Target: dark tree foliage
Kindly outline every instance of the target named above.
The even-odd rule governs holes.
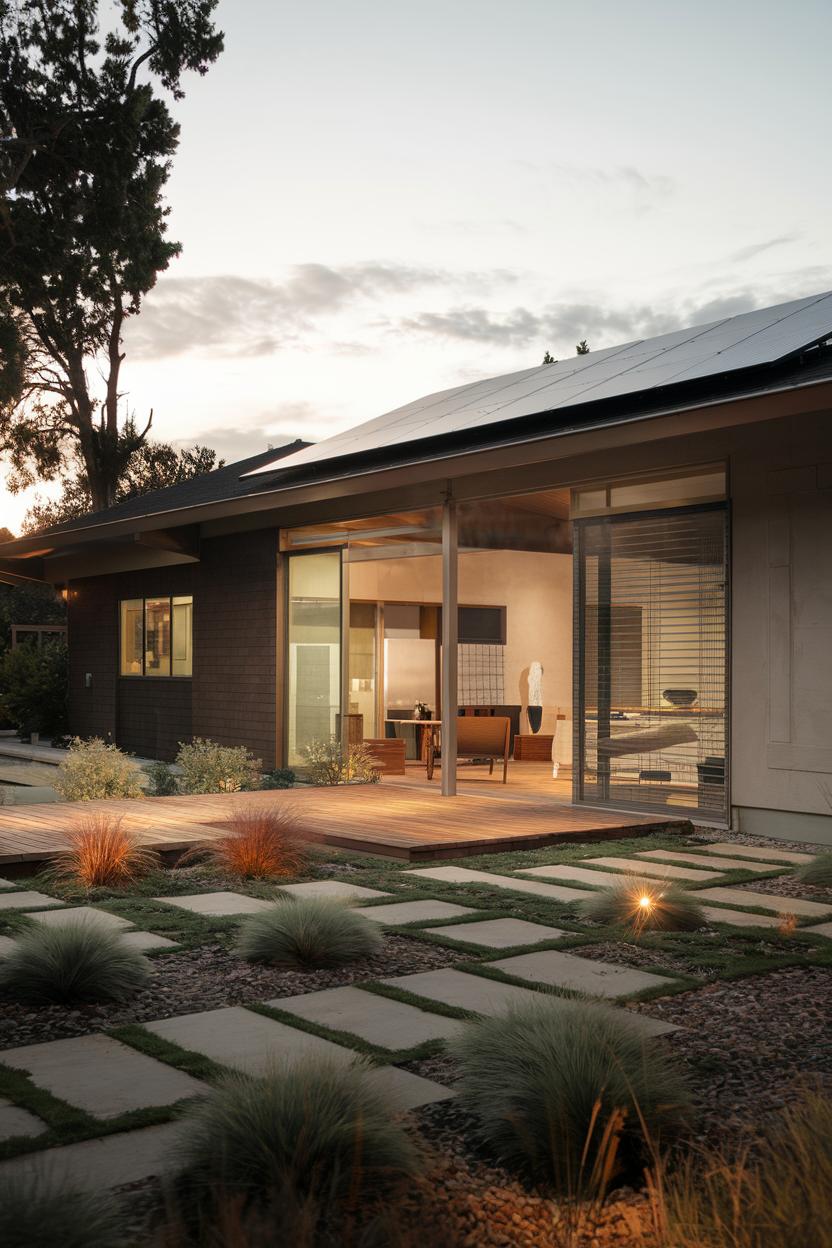
[[[0,662],[0,719],[12,724],[21,735],[28,735],[34,732],[60,736],[66,733],[68,727],[67,716],[68,674],[66,645],[59,641],[45,641],[41,648],[32,643],[24,643],[6,653]]]
[[[182,75],[191,70],[203,75],[222,50],[222,37],[211,21],[217,0],[114,0],[107,10],[109,34],[98,37],[99,0],[0,0],[0,445],[15,468],[14,488],[57,477],[68,452],[80,458],[93,506],[98,510],[115,500],[118,483],[148,433],[128,417],[120,384],[124,322],[139,312],[143,298],[181,248],[167,237],[164,191],[180,132],[160,91],[177,100],[183,95]]]
[[[576,354],[580,356],[580,355],[584,355],[589,353],[590,349],[586,340],[584,339],[579,342],[576,346]]]
[[[197,445],[180,451],[166,443],[144,440],[131,457],[115,488],[113,503],[117,503],[194,478],[224,465],[213,449]],[[57,499],[38,499],[26,514],[23,526],[24,532],[33,533],[63,522],[83,516],[94,510],[93,499],[82,462],[76,462],[75,471],[63,479],[61,493]]]
[[[556,358],[547,350],[542,361],[542,364],[546,365],[558,362],[557,361]]]
[[[13,586],[0,584],[0,657],[11,647],[11,624],[41,624],[64,623],[66,619],[65,605],[51,586],[32,582],[31,585],[19,585]]]

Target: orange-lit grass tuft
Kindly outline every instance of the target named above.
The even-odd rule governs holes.
[[[57,855],[45,874],[57,883],[80,883],[89,889],[99,886],[125,886],[147,874],[159,865],[158,855],[143,845],[137,833],[123,826],[122,818],[105,813],[93,813],[79,819],[70,831],[68,848]]]
[[[206,857],[215,865],[234,875],[249,879],[292,876],[302,871],[307,859],[307,850],[302,840],[298,817],[292,806],[275,806],[265,808],[241,806],[233,814],[227,825],[229,834],[201,847]]]
[[[705,925],[705,919],[699,899],[675,883],[622,875],[621,881],[594,894],[581,903],[582,914],[596,922],[624,927],[632,935],[636,936],[649,931],[674,931],[695,930]]]

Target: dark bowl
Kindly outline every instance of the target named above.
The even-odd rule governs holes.
[[[698,691],[690,689],[680,689],[670,688],[662,691],[662,697],[676,707],[687,707],[692,705],[697,699],[698,695]]]

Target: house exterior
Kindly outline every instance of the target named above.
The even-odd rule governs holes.
[[[436,726],[443,793],[455,793],[459,712],[509,716],[516,769],[529,759],[572,781],[571,800],[615,809],[681,811],[706,824],[832,844],[832,294],[825,294],[430,395],[318,445],[295,443],[0,548],[0,579],[45,579],[64,591],[68,601],[71,729],[81,736],[100,735],[140,755],[172,759],[180,742],[198,735],[251,748],[266,766],[302,765],[307,744],[333,735],[370,742],[404,738],[411,765],[418,768],[423,734],[413,719],[417,704]]]

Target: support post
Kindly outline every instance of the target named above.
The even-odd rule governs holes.
[[[341,636],[340,659],[340,695],[339,734],[342,751],[345,756],[349,756],[349,722],[348,718],[350,693],[349,674],[350,603],[349,550],[343,549],[341,553]]]
[[[443,796],[456,796],[458,688],[458,520],[455,500],[448,497],[443,505],[442,526],[442,648],[441,769],[441,792]]]

